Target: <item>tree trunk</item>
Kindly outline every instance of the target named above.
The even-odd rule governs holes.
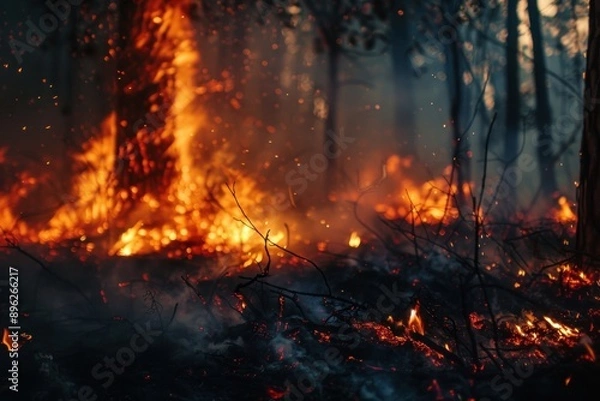
[[[589,31],[587,62],[585,80],[584,126],[580,154],[580,181],[578,189],[578,216],[576,245],[581,264],[600,260],[600,116],[597,109],[598,100],[600,95],[600,6],[597,0],[590,0]]]
[[[323,145],[326,146],[331,141],[332,144],[329,147],[331,154],[338,154],[340,150],[338,149],[337,142],[330,139],[334,137],[337,131],[337,119],[339,88],[340,90],[339,79],[340,48],[336,43],[330,43],[328,50],[328,71],[327,75],[328,87],[327,95],[328,99],[328,111],[325,124],[325,132]],[[328,169],[326,171],[326,190],[330,191],[334,191],[339,182],[338,182],[341,175],[339,169],[339,158],[334,157],[329,159]]]
[[[284,123],[284,118],[292,118],[295,113],[287,113],[284,117],[282,114],[282,109],[287,102],[291,99],[278,93],[276,89],[283,87],[282,80],[284,73],[284,69],[289,69],[291,75],[291,69],[288,65],[293,57],[290,57],[284,39],[285,35],[283,31],[289,28],[282,28],[280,29],[272,28],[268,30],[269,39],[269,43],[277,46],[276,50],[271,47],[261,49],[264,53],[258,58],[260,64],[260,60],[268,60],[269,64],[269,69],[266,73],[261,66],[257,66],[257,71],[265,77],[257,83],[258,87],[256,91],[262,95],[259,98],[259,107],[261,118],[265,125],[280,126]],[[250,89],[245,97],[252,98],[256,96]],[[290,88],[288,88],[283,91],[288,92]],[[291,107],[295,108],[297,103]]]
[[[73,101],[74,55],[73,53],[77,38],[75,33],[77,22],[78,12],[71,12],[67,20],[66,25],[63,29],[59,31],[58,61],[59,99],[61,103],[61,112],[65,115],[69,115],[72,113]]]
[[[463,124],[465,87],[463,83],[463,73],[460,44],[458,40],[454,40],[446,46],[446,69],[448,77],[450,100],[450,121],[452,129],[453,151],[453,156],[452,160],[456,177],[456,184],[458,189],[457,198],[461,206],[468,205],[465,195],[462,190],[464,184],[470,182],[470,159],[468,154],[469,148],[469,143],[468,136],[463,134],[464,128]]]
[[[231,70],[237,91],[243,92],[243,88],[246,83],[246,56],[243,52],[247,46],[248,24],[248,10],[246,5],[236,0],[234,15],[232,17],[234,24],[232,35],[231,48]]]
[[[546,79],[546,70],[544,48],[544,43],[542,34],[539,10],[537,4],[537,0],[528,0],[528,12],[533,45],[535,93],[536,97],[536,122],[538,133],[537,153],[539,165],[541,186],[542,194],[544,199],[549,199],[554,196],[557,190],[557,185],[554,162],[554,157],[552,147],[552,134],[551,130],[552,118]]]
[[[506,88],[507,92],[506,103],[506,134],[504,138],[504,157],[506,169],[517,160],[518,155],[520,102],[519,79],[518,46],[518,28],[519,22],[517,12],[518,0],[508,0],[507,28],[506,65]],[[509,217],[514,216],[518,200],[515,186],[509,183],[507,195],[504,204]]]
[[[391,15],[391,50],[393,77],[395,109],[394,112],[394,126],[395,138],[397,143],[398,153],[402,155],[416,155],[417,151],[416,146],[416,136],[414,110],[413,67],[409,54],[412,38],[407,7],[406,6],[406,0],[394,0]],[[399,14],[399,9],[404,12]]]
[[[173,77],[165,70],[172,65],[175,56],[168,30],[161,24],[168,23],[159,19],[164,16],[169,0],[120,1],[119,32],[121,42],[118,51],[117,69],[118,73],[116,110],[117,116],[117,158],[116,175],[119,191],[125,191],[129,200],[141,197],[146,193],[159,194],[170,182],[174,175],[172,157],[167,155],[167,150],[173,142],[173,135],[164,131],[164,114],[170,107],[173,101],[169,94],[173,93],[164,89],[172,85]]]
[[[573,80],[576,85],[575,87],[579,89],[581,88],[583,82],[581,73],[583,66],[583,60],[582,56],[578,50],[572,58],[574,67],[572,72],[573,74]],[[571,17],[574,23],[577,23],[578,16],[576,10],[578,0],[571,0],[570,4],[571,8]],[[578,40],[579,38],[579,33],[575,39]]]

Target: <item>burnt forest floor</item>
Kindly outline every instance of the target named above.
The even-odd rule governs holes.
[[[415,242],[415,252],[395,251],[375,241],[305,260],[289,254],[274,256],[267,273],[265,263],[242,270],[234,257],[199,257],[183,260],[164,259],[156,254],[142,257],[75,257],[68,248],[49,251],[40,247],[7,248],[1,254],[2,266],[19,267],[19,306],[22,332],[19,354],[19,396],[14,399],[48,401],[67,400],[415,400],[593,400],[600,371],[597,359],[600,287],[597,281],[567,281],[564,269],[555,276],[552,269],[565,264],[561,246],[564,237],[540,229],[494,251],[493,264],[471,257],[466,244],[464,253],[453,245],[426,247]],[[566,333],[543,321],[545,315],[578,332]],[[2,400],[12,396],[5,381],[2,388]],[[11,362],[4,351],[0,358],[3,368]],[[409,319],[412,310],[421,319],[420,325]],[[516,255],[529,261],[520,265]],[[2,310],[7,305],[3,291]]]

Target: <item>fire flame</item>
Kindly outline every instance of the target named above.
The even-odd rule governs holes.
[[[20,236],[25,236],[28,234],[29,230],[25,222],[19,219],[13,209],[14,206],[19,204],[19,202],[27,196],[32,188],[38,183],[38,180],[26,173],[21,173],[18,182],[7,193],[0,196],[0,229],[9,231]]]
[[[597,359],[592,345],[592,341],[588,335],[582,333],[578,328],[570,327],[563,323],[559,322],[554,318],[547,316],[543,316],[539,319],[530,312],[524,312],[524,319],[520,319],[511,325],[514,328],[513,333],[517,335],[510,340],[513,345],[532,344],[542,344],[545,346],[567,346],[571,347],[582,346],[586,351],[585,357],[593,362]]]
[[[574,290],[582,287],[594,285],[594,280],[591,278],[584,272],[573,267],[569,264],[564,264],[556,267],[555,272],[548,272],[547,275],[548,278],[553,281],[559,281],[564,285]]]
[[[235,199],[225,186],[241,173],[224,167],[233,165],[234,156],[225,146],[213,153],[210,159],[197,163],[196,136],[203,132],[206,118],[197,105],[198,95],[211,90],[197,83],[198,71],[201,59],[197,47],[193,25],[186,13],[184,1],[174,1],[167,4],[149,1],[140,26],[158,25],[158,34],[162,39],[153,48],[153,55],[164,62],[158,71],[149,71],[149,78],[172,102],[165,114],[163,131],[153,136],[145,127],[139,128],[131,140],[140,146],[142,173],[153,163],[150,156],[144,153],[147,145],[166,137],[173,138],[166,155],[172,162],[175,177],[171,178],[166,190],[157,195],[141,193],[139,187],[120,188],[117,181],[119,169],[130,166],[130,159],[122,159],[122,148],[117,149],[118,126],[127,126],[131,121],[118,121],[117,112],[110,113],[100,126],[97,135],[83,146],[82,153],[73,156],[75,164],[83,167],[73,182],[70,200],[56,211],[45,227],[29,227],[15,218],[10,209],[27,193],[25,189],[11,191],[9,196],[0,198],[0,226],[18,230],[19,234],[33,242],[53,243],[68,239],[80,238],[88,251],[95,249],[94,239],[101,239],[103,247],[110,254],[126,256],[176,248],[172,244],[187,244],[167,253],[170,257],[190,257],[192,253],[216,252],[225,253],[238,252],[249,260],[259,260],[264,242],[252,229],[241,222],[242,218],[237,202],[252,211],[254,227],[267,231],[274,222],[266,218],[266,211],[263,207],[266,196],[248,176],[235,182]],[[142,48],[155,40],[152,30],[142,30],[135,38],[135,47]],[[282,241],[284,233],[270,230],[269,240],[273,242]],[[149,100],[155,102],[159,94],[150,94]],[[150,112],[156,111],[158,104],[150,106]],[[164,85],[165,77],[169,77],[168,85]]]
[[[408,329],[413,332],[423,335],[425,334],[424,326],[421,318],[419,314],[419,305],[416,305],[415,308],[411,309],[409,318],[408,323]]]
[[[353,231],[355,232],[352,232],[349,240],[348,245],[353,248],[357,248],[359,247],[361,243],[361,239],[357,232]]]
[[[558,209],[554,213],[554,218],[558,221],[562,223],[572,223],[576,221],[577,217],[575,213],[571,208],[571,206],[565,196],[561,196],[558,200]]]
[[[2,340],[2,344],[6,346],[8,351],[13,351],[12,346],[12,342],[9,337],[9,332],[5,327],[3,330]]]
[[[556,322],[549,317],[545,316],[543,316],[544,320],[550,324],[550,326],[556,330],[562,335],[566,337],[577,337],[579,336],[579,332],[577,329],[571,328],[563,324]]]
[[[44,243],[57,241],[63,238],[78,238],[85,234],[92,235],[98,235],[104,233],[109,227],[110,220],[115,217],[122,207],[115,195],[113,171],[115,158],[116,128],[116,113],[112,112],[101,125],[99,138],[94,138],[85,144],[83,152],[73,157],[76,164],[88,166],[76,179],[72,196],[72,202],[67,203],[57,210],[49,222],[48,227],[39,233],[39,241]],[[94,230],[85,230],[92,227]]]
[[[452,167],[448,166],[444,171],[442,176],[431,179],[422,184],[415,182],[409,175],[409,170],[412,166],[413,162],[412,158],[402,158],[394,154],[386,162],[384,168],[384,178],[392,184],[392,191],[386,198],[375,203],[374,210],[390,220],[404,219],[417,225],[436,223],[441,221],[448,222],[458,217],[459,213],[451,201],[459,189],[455,184],[449,185],[448,177],[452,171]],[[461,189],[467,191],[468,184],[467,187]]]

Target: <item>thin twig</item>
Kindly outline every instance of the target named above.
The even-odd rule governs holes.
[[[256,233],[267,243],[286,253],[304,261],[308,263],[316,269],[320,274],[327,289],[330,297],[332,295],[332,291],[325,274],[323,270],[313,261],[290,250],[272,241],[259,230],[254,224],[250,218],[246,213],[239,201],[236,195],[235,188],[235,182],[232,186],[226,185],[228,189],[234,198],[236,205],[242,214],[246,221],[239,219],[235,219],[247,227],[252,229]]]

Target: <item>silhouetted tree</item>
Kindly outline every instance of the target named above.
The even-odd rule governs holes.
[[[116,97],[117,129],[117,178],[120,189],[127,192],[130,200],[148,193],[159,193],[169,184],[175,173],[173,160],[167,152],[174,140],[172,133],[166,134],[164,127],[164,112],[168,110],[173,101],[172,85],[174,77],[165,67],[173,65],[177,43],[172,27],[165,27],[169,22],[162,19],[168,7],[178,7],[182,13],[189,11],[189,0],[141,0],[120,2],[119,19],[119,42],[116,50],[117,58],[117,93]],[[152,111],[152,127],[147,126],[149,121],[139,122]]]
[[[506,167],[515,162],[518,155],[518,145],[519,133],[520,111],[519,70],[518,53],[518,29],[519,21],[517,11],[518,0],[508,0],[506,26],[507,31],[506,54],[506,128],[506,133],[504,137],[504,156]],[[507,195],[505,203],[509,217],[516,211],[517,199],[516,187],[513,185],[507,185]]]
[[[546,77],[546,63],[544,49],[544,42],[540,18],[540,14],[536,0],[528,0],[528,13],[533,46],[535,94],[536,102],[535,117],[538,134],[537,153],[540,175],[541,188],[544,199],[549,199],[557,192],[557,184],[554,164],[555,160],[553,153],[552,143],[553,143],[551,126],[552,122],[552,115]]]
[[[313,22],[317,31],[314,46],[316,53],[325,55],[327,66],[325,76],[326,80],[325,93],[327,104],[323,142],[328,143],[338,130],[338,115],[340,90],[343,84],[340,80],[341,64],[343,57],[353,58],[368,55],[384,54],[389,37],[388,26],[391,11],[396,0],[332,0],[328,1],[312,0],[300,0],[291,2],[287,0],[264,0],[259,3],[259,9],[272,11],[290,28],[296,27],[291,21],[299,15],[308,16]],[[326,175],[328,189],[332,191],[339,182],[341,175],[338,159],[334,158],[329,161],[329,166]],[[401,55],[406,59],[397,61],[405,64],[401,69],[406,69],[406,63],[409,62],[407,52],[403,51]],[[336,141],[332,141],[333,145],[328,150],[335,155],[338,151]],[[405,33],[402,33],[400,46],[406,48]],[[402,121],[408,125],[412,124],[407,118]]]
[[[438,33],[442,38],[444,44],[445,60],[445,67],[447,74],[448,89],[450,98],[450,122],[452,130],[453,148],[453,155],[452,160],[457,179],[456,183],[459,189],[458,194],[458,199],[461,204],[467,205],[462,189],[464,185],[470,181],[471,175],[470,145],[469,138],[466,134],[467,116],[469,111],[469,89],[465,86],[466,61],[460,29],[464,21],[461,17],[461,11],[462,2],[458,0],[453,0],[444,3],[444,7],[440,10],[442,14],[442,26]]]
[[[600,5],[597,0],[590,0],[589,23],[589,33],[585,82],[584,117],[584,124],[580,155],[580,180],[578,190],[578,218],[576,242],[578,252],[580,256],[580,263],[586,263],[592,259],[600,260],[600,115],[597,107],[600,97]]]
[[[398,144],[398,153],[405,155],[416,155],[417,151],[416,144],[416,133],[414,107],[414,71],[410,53],[414,43],[414,39],[410,13],[414,11],[415,2],[408,0],[391,0],[390,20],[390,31],[389,40],[392,65],[394,95],[394,127],[395,137]]]
[[[343,56],[359,56],[375,52],[383,53],[382,44],[388,42],[381,23],[389,17],[383,10],[382,3],[374,5],[368,0],[333,0],[329,1],[303,0],[306,9],[314,20],[318,32],[318,36],[315,42],[316,50],[326,53],[327,65],[326,77],[327,81],[326,90],[328,109],[325,125],[324,143],[328,142],[338,129],[338,116],[340,84],[340,63]],[[327,173],[328,189],[333,189],[340,177],[337,159],[333,158],[330,163]],[[335,154],[338,150],[335,145],[329,150]]]

